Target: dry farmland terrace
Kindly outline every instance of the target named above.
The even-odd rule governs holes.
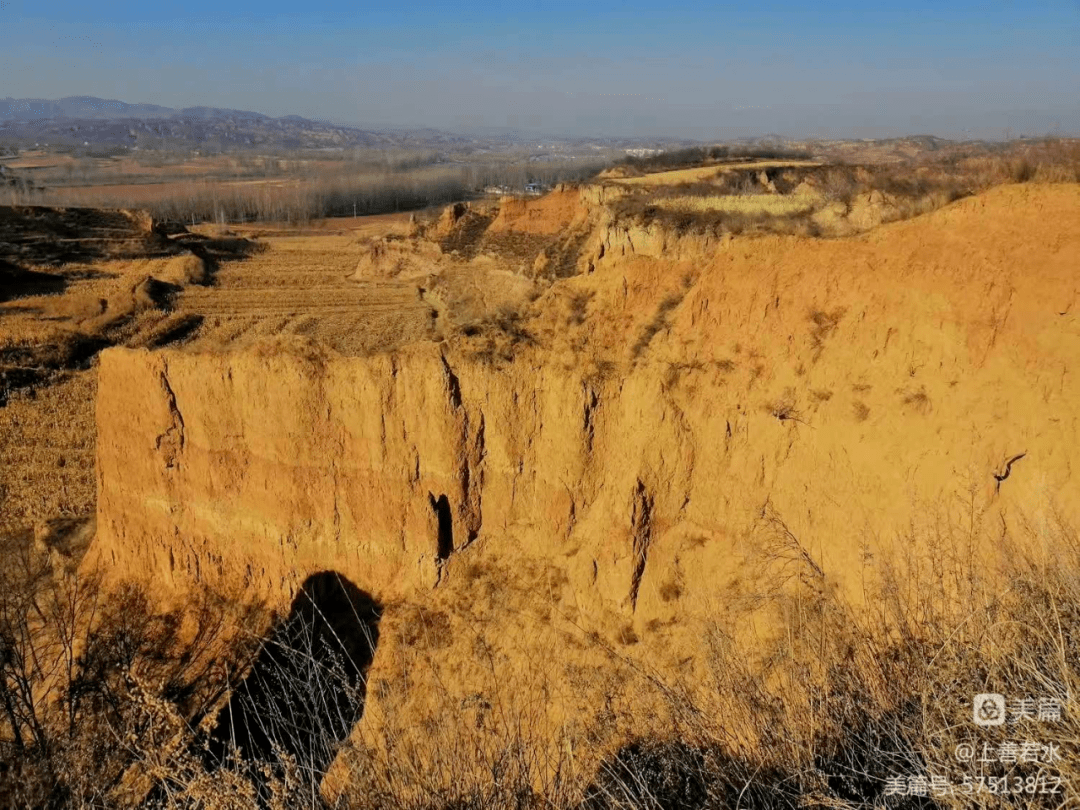
[[[419,287],[415,282],[386,279],[363,281],[349,279],[366,248],[364,241],[365,228],[392,228],[407,221],[407,217],[375,217],[381,222],[351,227],[347,224],[332,230],[317,226],[309,231],[253,232],[262,248],[242,261],[224,263],[214,275],[213,286],[188,286],[177,301],[177,312],[203,318],[201,326],[191,343],[195,349],[244,343],[269,336],[300,335],[325,341],[344,354],[359,354],[430,336],[433,328],[434,309],[423,301]]]
[[[371,235],[403,234],[409,225],[409,215],[389,215],[313,222],[302,227],[250,226],[227,231],[210,226],[169,238],[150,231],[140,215],[78,209],[6,208],[0,232],[0,532],[91,518],[95,503],[94,356],[108,345],[154,348],[185,345],[202,351],[245,346],[263,339],[315,338],[345,355],[365,354],[433,336],[435,309],[421,298],[421,281],[392,278],[350,279]]]

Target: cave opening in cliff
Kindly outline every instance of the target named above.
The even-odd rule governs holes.
[[[429,493],[430,504],[437,518],[437,558],[441,561],[447,560],[454,550],[453,525],[452,514],[449,500],[445,494],[441,495],[436,499],[434,495]]]
[[[346,739],[362,714],[366,690],[366,674],[376,651],[381,605],[337,572],[322,572],[306,578],[286,617],[264,641],[252,666],[217,718],[207,756],[211,766],[223,763],[232,745],[247,762],[278,763],[280,752],[293,757],[304,773],[317,783],[333,760],[338,746]]]

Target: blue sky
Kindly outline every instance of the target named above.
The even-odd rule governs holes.
[[[211,105],[313,117],[365,125],[427,125],[461,130],[504,126],[576,134],[666,135],[713,139],[765,134],[871,137],[915,133],[1000,138],[1005,134],[1080,133],[1080,0],[851,2],[643,3],[488,2],[314,3],[249,2],[56,2],[0,0],[0,24],[6,45],[0,52],[0,97],[98,96],[174,106]]]

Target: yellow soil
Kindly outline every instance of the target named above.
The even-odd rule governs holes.
[[[86,340],[104,340],[130,346],[154,345],[184,325],[181,335],[203,349],[242,345],[261,337],[299,335],[322,340],[343,353],[359,354],[434,335],[434,303],[422,301],[416,283],[379,280],[359,284],[348,279],[365,247],[361,242],[374,234],[404,233],[409,228],[409,214],[318,221],[302,227],[239,226],[232,230],[264,250],[246,260],[224,257],[212,278],[202,260],[189,253],[163,258],[107,259],[36,269],[66,280],[64,291],[0,301],[0,352],[15,352],[16,361],[0,360],[0,371],[14,361],[18,367],[34,361],[18,359],[45,350],[48,363],[58,362],[63,370],[65,347]],[[66,369],[57,378],[13,396],[7,407],[0,407],[0,532],[63,518],[92,515],[95,509],[93,404],[96,376],[93,370]],[[147,277],[176,286],[176,292],[164,309],[146,297],[143,286]],[[200,228],[210,240],[237,241],[214,226]]]
[[[182,593],[195,582],[217,582],[284,602],[308,573],[336,569],[387,606],[365,714],[355,735],[377,750],[387,727],[436,728],[449,711],[463,723],[504,723],[491,708],[522,694],[540,702],[520,709],[549,740],[600,727],[613,702],[633,701],[644,727],[662,707],[640,691],[642,681],[698,684],[708,705],[709,630],[721,619],[765,661],[784,644],[778,619],[827,592],[856,607],[877,604],[891,565],[910,572],[950,570],[993,551],[1004,531],[1025,540],[1036,557],[1053,525],[1080,525],[1079,380],[1071,369],[1080,350],[1080,185],[1004,187],[860,237],[825,240],[773,236],[716,239],[622,224],[597,214],[583,260],[593,271],[556,282],[504,336],[516,349],[505,360],[480,338],[458,338],[355,359],[311,345],[293,352],[274,342],[231,353],[106,351],[101,360],[98,408],[100,498],[95,556],[119,572],[146,574]],[[334,278],[354,261],[343,241],[315,249],[282,238],[266,257],[241,264],[196,306],[205,312],[216,294],[235,320],[271,275],[282,320],[337,296]],[[633,729],[606,727],[587,752],[596,756]],[[451,543],[431,503],[442,494],[449,501]],[[949,601],[960,583],[911,574],[913,588],[934,580]],[[545,219],[518,213],[527,228]],[[565,222],[562,203],[546,214]]]
[[[1077,357],[1080,353],[1080,185],[1001,187],[920,217],[842,239],[678,234],[657,223],[621,222],[605,204],[628,189],[597,186],[502,204],[497,211],[446,218],[428,234],[458,245],[457,256],[412,231],[408,216],[200,230],[219,247],[246,235],[262,250],[222,259],[205,286],[193,282],[191,257],[145,258],[69,267],[66,291],[0,303],[0,347],[39,346],[73,335],[105,336],[134,349],[107,349],[93,371],[71,372],[0,409],[0,527],[96,513],[98,533],[86,564],[104,563],[114,576],[148,577],[163,598],[206,584],[285,608],[307,573],[338,570],[385,606],[365,712],[353,738],[376,753],[402,741],[387,730],[409,729],[426,757],[437,757],[442,733],[468,736],[528,721],[531,734],[574,757],[583,769],[670,709],[668,684],[690,684],[702,706],[710,705],[710,669],[731,642],[747,640],[760,674],[787,643],[778,630],[812,622],[825,594],[856,608],[879,609],[889,573],[922,598],[952,602],[961,584],[982,600],[1002,589],[975,561],[993,557],[1006,533],[1044,563],[1053,531],[1080,523]],[[180,349],[144,351],[171,324],[189,317],[199,323]],[[167,312],[145,301],[147,276],[181,284]],[[575,275],[539,280],[569,239]],[[723,728],[738,744],[751,744],[751,723],[735,712]],[[447,497],[450,535],[431,503]]]
[[[560,232],[583,218],[584,212],[580,203],[579,194],[576,189],[559,189],[536,199],[503,199],[496,218],[490,227],[489,233],[497,233],[509,231],[524,233],[549,235]]]

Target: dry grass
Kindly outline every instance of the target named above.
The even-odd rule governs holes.
[[[783,162],[804,160],[810,158],[809,154],[803,151],[772,147],[732,147],[721,145],[715,145],[704,147],[692,147],[674,150],[666,150],[647,157],[625,157],[619,161],[617,168],[633,173],[649,172],[654,173],[667,172],[690,167],[696,167],[708,164],[714,166],[735,165],[773,161]]]
[[[1074,696],[1080,683],[1080,544],[1073,529],[1054,523],[997,536],[1000,554],[991,562],[948,554],[945,537],[928,560],[902,552],[873,564],[878,573],[864,609],[845,604],[829,589],[829,577],[775,512],[762,524],[773,540],[762,545],[763,567],[786,582],[752,610],[771,612],[782,623],[771,644],[748,646],[737,628],[748,617],[738,612],[707,620],[698,651],[709,673],[704,683],[644,668],[627,655],[650,642],[626,625],[611,648],[595,636],[621,686],[588,726],[567,727],[562,738],[551,740],[538,716],[543,696],[499,689],[499,668],[490,669],[491,683],[459,706],[449,690],[429,696],[445,721],[416,726],[405,716],[384,715],[378,744],[355,737],[339,750],[333,796],[319,794],[321,774],[308,771],[283,751],[262,765],[234,757],[217,766],[197,754],[208,725],[192,723],[214,703],[215,655],[225,655],[223,630],[246,615],[220,598],[203,597],[191,609],[198,645],[177,637],[180,616],[154,612],[137,589],[106,599],[91,582],[36,576],[37,598],[47,621],[24,624],[11,588],[5,596],[3,686],[29,725],[0,724],[0,792],[11,807],[36,806],[46,796],[52,807],[140,806],[221,808],[250,806],[257,796],[279,808],[571,808],[890,807],[889,790],[923,791],[940,807],[1059,807],[1073,800],[1080,727]],[[980,729],[971,722],[972,697],[981,691],[1057,702],[1061,719]],[[433,665],[429,654],[454,625],[445,615],[431,611],[410,621],[418,635],[414,645],[397,648],[414,679]],[[1057,746],[1059,759],[990,763],[957,761],[957,746],[973,742],[995,753],[1021,737]],[[987,785],[1004,777],[1037,780],[1035,792],[995,796]],[[28,674],[49,689],[29,705],[16,686]],[[88,646],[71,671],[60,667],[76,635]],[[478,626],[473,646],[482,660],[493,649]],[[303,676],[332,679],[304,688],[334,689],[334,668]],[[368,687],[384,705],[395,686],[381,681]],[[31,643],[37,645],[35,669],[16,668]],[[985,522],[948,531],[993,531],[989,514]],[[644,722],[634,707],[664,706]],[[250,645],[242,645],[229,660],[254,654]],[[596,763],[589,748],[612,751]],[[947,780],[955,793],[933,795]]]
[[[659,199],[656,204],[661,208],[686,213],[716,212],[784,217],[802,214],[814,209],[814,201],[801,196],[759,195],[746,196],[732,195],[718,196],[682,196]]]
[[[783,168],[800,168],[821,166],[820,162],[805,160],[762,160],[725,163],[652,173],[639,177],[622,178],[612,182],[634,186],[654,186],[677,185],[717,179],[727,172],[750,169],[757,170]]]
[[[1003,183],[1032,182],[1077,182],[1080,177],[1080,141],[1050,140],[1043,142],[1013,144],[1006,150],[995,152],[983,151],[965,158],[955,154],[919,165],[868,165],[826,164],[810,161],[767,161],[705,165],[616,180],[631,193],[613,206],[619,215],[641,221],[659,222],[682,232],[723,233],[767,232],[814,236],[841,236],[868,230],[881,224],[928,214],[954,201]]]
[[[96,377],[92,372],[71,372],[59,375],[53,384],[39,388],[31,395],[19,392],[0,411],[0,531],[20,525],[62,517],[90,517],[96,499],[94,473],[95,436],[93,403],[95,395]]]

